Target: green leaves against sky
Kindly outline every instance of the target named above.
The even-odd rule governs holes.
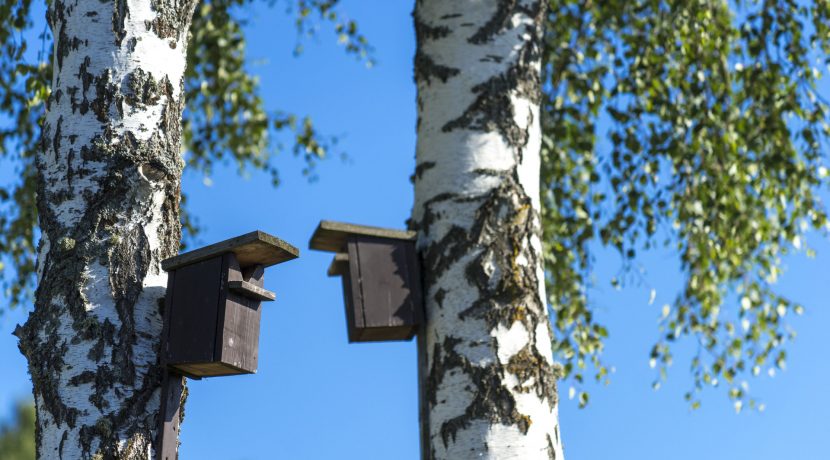
[[[639,251],[664,244],[679,256],[686,284],[672,305],[664,309],[661,338],[652,351],[652,364],[663,374],[672,361],[671,344],[687,336],[699,347],[691,366],[695,390],[725,384],[738,409],[747,401],[745,376],[771,373],[785,365],[784,346],[792,336],[784,317],[802,309],[774,291],[774,283],[781,270],[781,256],[802,247],[806,230],[824,229],[828,218],[817,193],[826,180],[822,159],[829,136],[827,102],[819,89],[830,56],[830,2],[637,1],[552,1],[547,32],[545,77],[543,171],[548,290],[560,336],[555,346],[566,359],[565,370],[579,382],[592,364],[596,379],[603,380],[609,370],[598,360],[608,331],[594,321],[587,291],[591,266],[590,245],[595,239],[618,250],[628,269]],[[599,138],[606,138],[611,151],[598,149]],[[607,133],[597,130],[601,119],[608,127]],[[695,391],[686,395],[697,406]]]

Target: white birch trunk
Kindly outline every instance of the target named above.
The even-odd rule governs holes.
[[[414,15],[418,44],[415,65],[419,109],[415,201],[412,225],[419,233],[418,245],[423,259],[427,320],[421,349],[425,353],[426,459],[563,459],[558,423],[558,401],[544,286],[540,234],[540,59],[544,3],[539,0],[417,0]]]
[[[159,340],[167,275],[160,269],[160,261],[177,253],[180,236],[178,208],[182,161],[180,157],[182,96],[188,28],[196,0],[51,0],[47,16],[55,38],[52,90],[43,131],[43,148],[38,158],[38,209],[42,235],[39,249],[36,306],[25,325],[16,329],[20,349],[28,359],[37,409],[37,450],[39,459],[150,459],[153,454],[160,394]]]

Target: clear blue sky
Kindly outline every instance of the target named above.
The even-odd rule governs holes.
[[[412,76],[414,37],[411,19],[412,1],[344,0],[343,7],[375,45],[379,66],[369,70],[344,53],[326,27],[318,39],[307,42],[304,56],[293,58],[294,29],[281,10],[260,6],[248,14],[251,69],[261,76],[267,108],[311,114],[322,131],[342,135],[341,146],[350,154],[350,161],[329,160],[319,166],[319,181],[310,185],[300,174],[302,163],[287,153],[279,157],[284,185],[271,190],[263,176],[239,179],[232,167],[217,171],[209,188],[197,176],[186,175],[184,187],[191,195],[191,209],[207,229],[201,239],[207,243],[257,229],[273,233],[301,248],[301,259],[268,270],[265,287],[277,292],[278,301],[264,306],[259,374],[191,382],[181,446],[182,459],[418,459],[416,360],[414,342],[348,345],[339,282],[324,275],[331,255],[307,250],[307,241],[320,218],[401,228],[411,209],[413,190],[408,178],[414,169],[415,91]],[[568,382],[562,382],[561,424],[567,458],[574,459],[782,459],[827,460],[830,435],[830,352],[826,330],[830,324],[830,245],[814,236],[810,243],[819,251],[816,260],[797,255],[786,260],[789,269],[779,282],[781,290],[807,306],[807,313],[791,322],[800,335],[790,350],[787,371],[770,378],[750,380],[752,393],[766,403],[766,412],[736,414],[723,391],[707,391],[702,409],[691,412],[681,395],[692,385],[687,371],[689,347],[679,350],[668,380],[658,392],[650,388],[655,375],[648,365],[648,350],[658,335],[657,324],[662,304],[671,302],[681,283],[675,254],[655,252],[642,257],[643,279],[617,292],[607,282],[619,272],[621,260],[612,252],[599,250],[596,266],[597,287],[591,297],[599,318],[611,329],[605,359],[616,368],[609,387],[591,387],[591,405],[582,411],[567,396]],[[8,418],[14,401],[31,394],[25,364],[10,333],[26,314],[21,309],[0,316],[0,421]],[[657,293],[654,303],[648,304],[651,289]],[[8,170],[0,172],[0,179],[8,180]]]

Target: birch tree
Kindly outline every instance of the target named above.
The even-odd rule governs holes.
[[[90,0],[55,0],[49,4],[48,19],[55,39],[52,87],[42,133],[43,147],[36,160],[38,171],[38,211],[41,233],[37,269],[38,285],[35,307],[25,325],[16,330],[20,348],[28,360],[37,410],[37,458],[103,458],[148,459],[152,455],[159,407],[159,340],[162,324],[161,307],[167,281],[159,261],[177,253],[180,239],[179,196],[181,170],[181,119],[188,30],[196,0],[161,2],[122,0],[102,3]]]
[[[528,83],[508,70],[534,39],[525,24],[536,4],[492,0],[457,4],[459,11],[439,12],[453,7],[426,0],[415,4],[419,45],[416,64],[421,119],[414,217],[427,267],[438,268],[429,283],[431,315],[447,314],[462,336],[515,344],[523,342],[502,337],[522,330],[473,309],[456,320],[439,307],[445,297],[456,308],[491,298],[495,317],[526,300],[527,311],[540,315],[529,296],[529,278],[514,286],[505,277],[489,214],[477,211],[494,190],[520,189],[542,215],[546,287],[543,299],[552,307],[553,343],[566,379],[576,386],[591,376],[605,381],[609,371],[600,359],[608,331],[597,322],[590,302],[593,244],[615,247],[623,258],[623,273],[635,265],[639,252],[661,244],[675,248],[686,283],[674,302],[663,310],[661,334],[649,358],[663,376],[671,362],[674,343],[688,337],[701,345],[691,364],[694,387],[686,396],[697,407],[695,392],[716,385],[727,388],[737,407],[747,400],[745,378],[783,369],[792,332],[787,319],[805,309],[775,290],[784,254],[807,249],[807,231],[827,227],[827,212],[817,193],[827,184],[826,151],[830,137],[825,70],[830,52],[830,9],[826,0],[790,1],[550,0],[541,16],[545,31],[540,58],[523,57],[523,67],[541,59],[541,100],[533,103]],[[172,215],[153,218],[128,204],[138,192],[160,199],[174,183],[166,162],[149,163],[150,153],[149,142],[175,142],[173,129],[156,134],[153,115],[172,122],[176,102],[182,104],[179,83],[141,63],[116,67],[152,41],[126,42],[127,26],[136,24],[129,2],[100,6],[96,16],[77,17],[76,4],[56,3],[50,7],[55,50],[32,64],[25,56],[39,27],[29,0],[0,0],[0,156],[18,169],[20,179],[0,186],[0,261],[14,268],[0,271],[0,282],[11,305],[30,305],[36,280],[58,296],[56,304],[40,293],[36,305],[48,307],[19,331],[23,348],[33,359],[38,394],[59,394],[48,365],[78,359],[82,369],[100,355],[115,379],[133,372],[106,344],[127,342],[115,332],[131,328],[122,306],[158,295],[134,292],[144,266],[150,273],[170,241],[150,241],[147,226],[176,225],[169,196],[159,209]],[[184,77],[185,111],[181,137],[188,152],[187,165],[208,176],[216,163],[268,171],[276,184],[278,177],[268,154],[269,136],[292,127],[294,150],[311,164],[326,154],[326,144],[309,120],[263,109],[255,77],[245,69],[245,34],[236,8],[251,4],[251,0],[205,0],[194,10],[192,33],[196,46],[184,47],[179,26],[171,26],[177,37],[168,39],[188,55]],[[522,430],[506,411],[472,402],[472,385],[452,407],[435,392],[430,436],[439,455],[483,425]],[[123,389],[95,371],[72,382],[73,399],[43,398],[45,424],[80,420],[71,407],[98,404],[96,387],[120,395]],[[292,0],[300,33],[312,13],[333,24],[348,51],[363,57],[368,49],[354,22],[334,12],[339,0]],[[434,388],[449,389],[451,379],[482,371],[459,360],[474,357],[463,341],[449,347],[459,353],[439,355],[443,330],[432,320],[430,359],[451,371],[430,374]],[[521,249],[517,267],[531,275],[535,262],[517,223],[500,218],[501,244]],[[536,206],[529,171],[537,120],[541,119],[541,206]],[[156,248],[146,259],[113,272],[125,251],[104,252],[103,240],[134,250]],[[102,60],[78,61],[81,53],[111,49],[112,70],[99,93]],[[136,334],[134,376],[145,375],[147,339]],[[84,432],[101,439],[117,431],[108,416]],[[460,267],[477,266],[490,270],[494,286],[484,286]],[[107,294],[108,277],[125,291],[124,298],[94,303]],[[87,315],[86,305],[110,305],[89,310],[101,328],[89,329],[72,315]],[[36,251],[37,189],[46,236]],[[458,274],[456,295],[469,288],[468,299],[450,298],[449,273]],[[166,14],[180,6],[155,2],[145,16]],[[49,118],[41,154],[38,130],[49,100]],[[46,352],[65,345],[45,333],[61,331],[68,355]],[[114,30],[84,29],[78,24],[109,22]],[[494,393],[501,403],[534,394]],[[101,189],[129,192],[120,204]],[[97,30],[104,46],[78,38]],[[116,414],[123,402],[112,401],[99,413]],[[523,327],[539,318],[516,309]],[[537,102],[542,106],[538,117],[521,119]],[[92,354],[80,352],[90,336],[96,338]],[[51,274],[66,269],[75,287]],[[104,156],[125,165],[120,177]],[[527,433],[532,439],[539,425],[533,417]],[[98,112],[115,117],[113,122],[98,122]],[[606,136],[613,146],[604,150],[597,140]],[[133,315],[135,331],[149,327]],[[68,195],[83,187],[92,191],[85,196]],[[48,50],[53,39],[47,32],[41,42]],[[604,132],[597,127],[602,116],[610,123]],[[185,233],[194,228],[183,212]],[[529,216],[528,232],[539,232]],[[115,31],[126,35],[113,45]],[[518,379],[508,368],[504,378]]]
[[[541,131],[540,126],[540,68],[545,8],[543,1],[464,1],[418,0],[414,14],[417,42],[415,73],[418,92],[418,132],[413,226],[418,232],[418,246],[423,260],[426,318],[420,353],[424,353],[426,457],[436,459],[490,458],[563,459],[557,413],[556,371],[552,357],[550,325],[545,301],[542,257],[539,188]]]

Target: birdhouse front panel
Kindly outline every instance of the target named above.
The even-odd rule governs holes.
[[[223,261],[221,256],[209,259],[185,266],[170,272],[167,308],[170,308],[167,344],[167,362],[174,366],[180,366],[185,373],[199,376],[209,373],[209,369],[202,369],[205,365],[213,362],[215,354],[215,340],[220,303],[221,287],[223,283],[222,269]]]
[[[355,236],[348,239],[349,282],[344,296],[351,297],[351,302],[347,302],[347,309],[351,309],[350,319],[349,340],[356,342],[367,341],[410,340],[421,320],[422,302],[417,260],[413,241],[361,236]]]

